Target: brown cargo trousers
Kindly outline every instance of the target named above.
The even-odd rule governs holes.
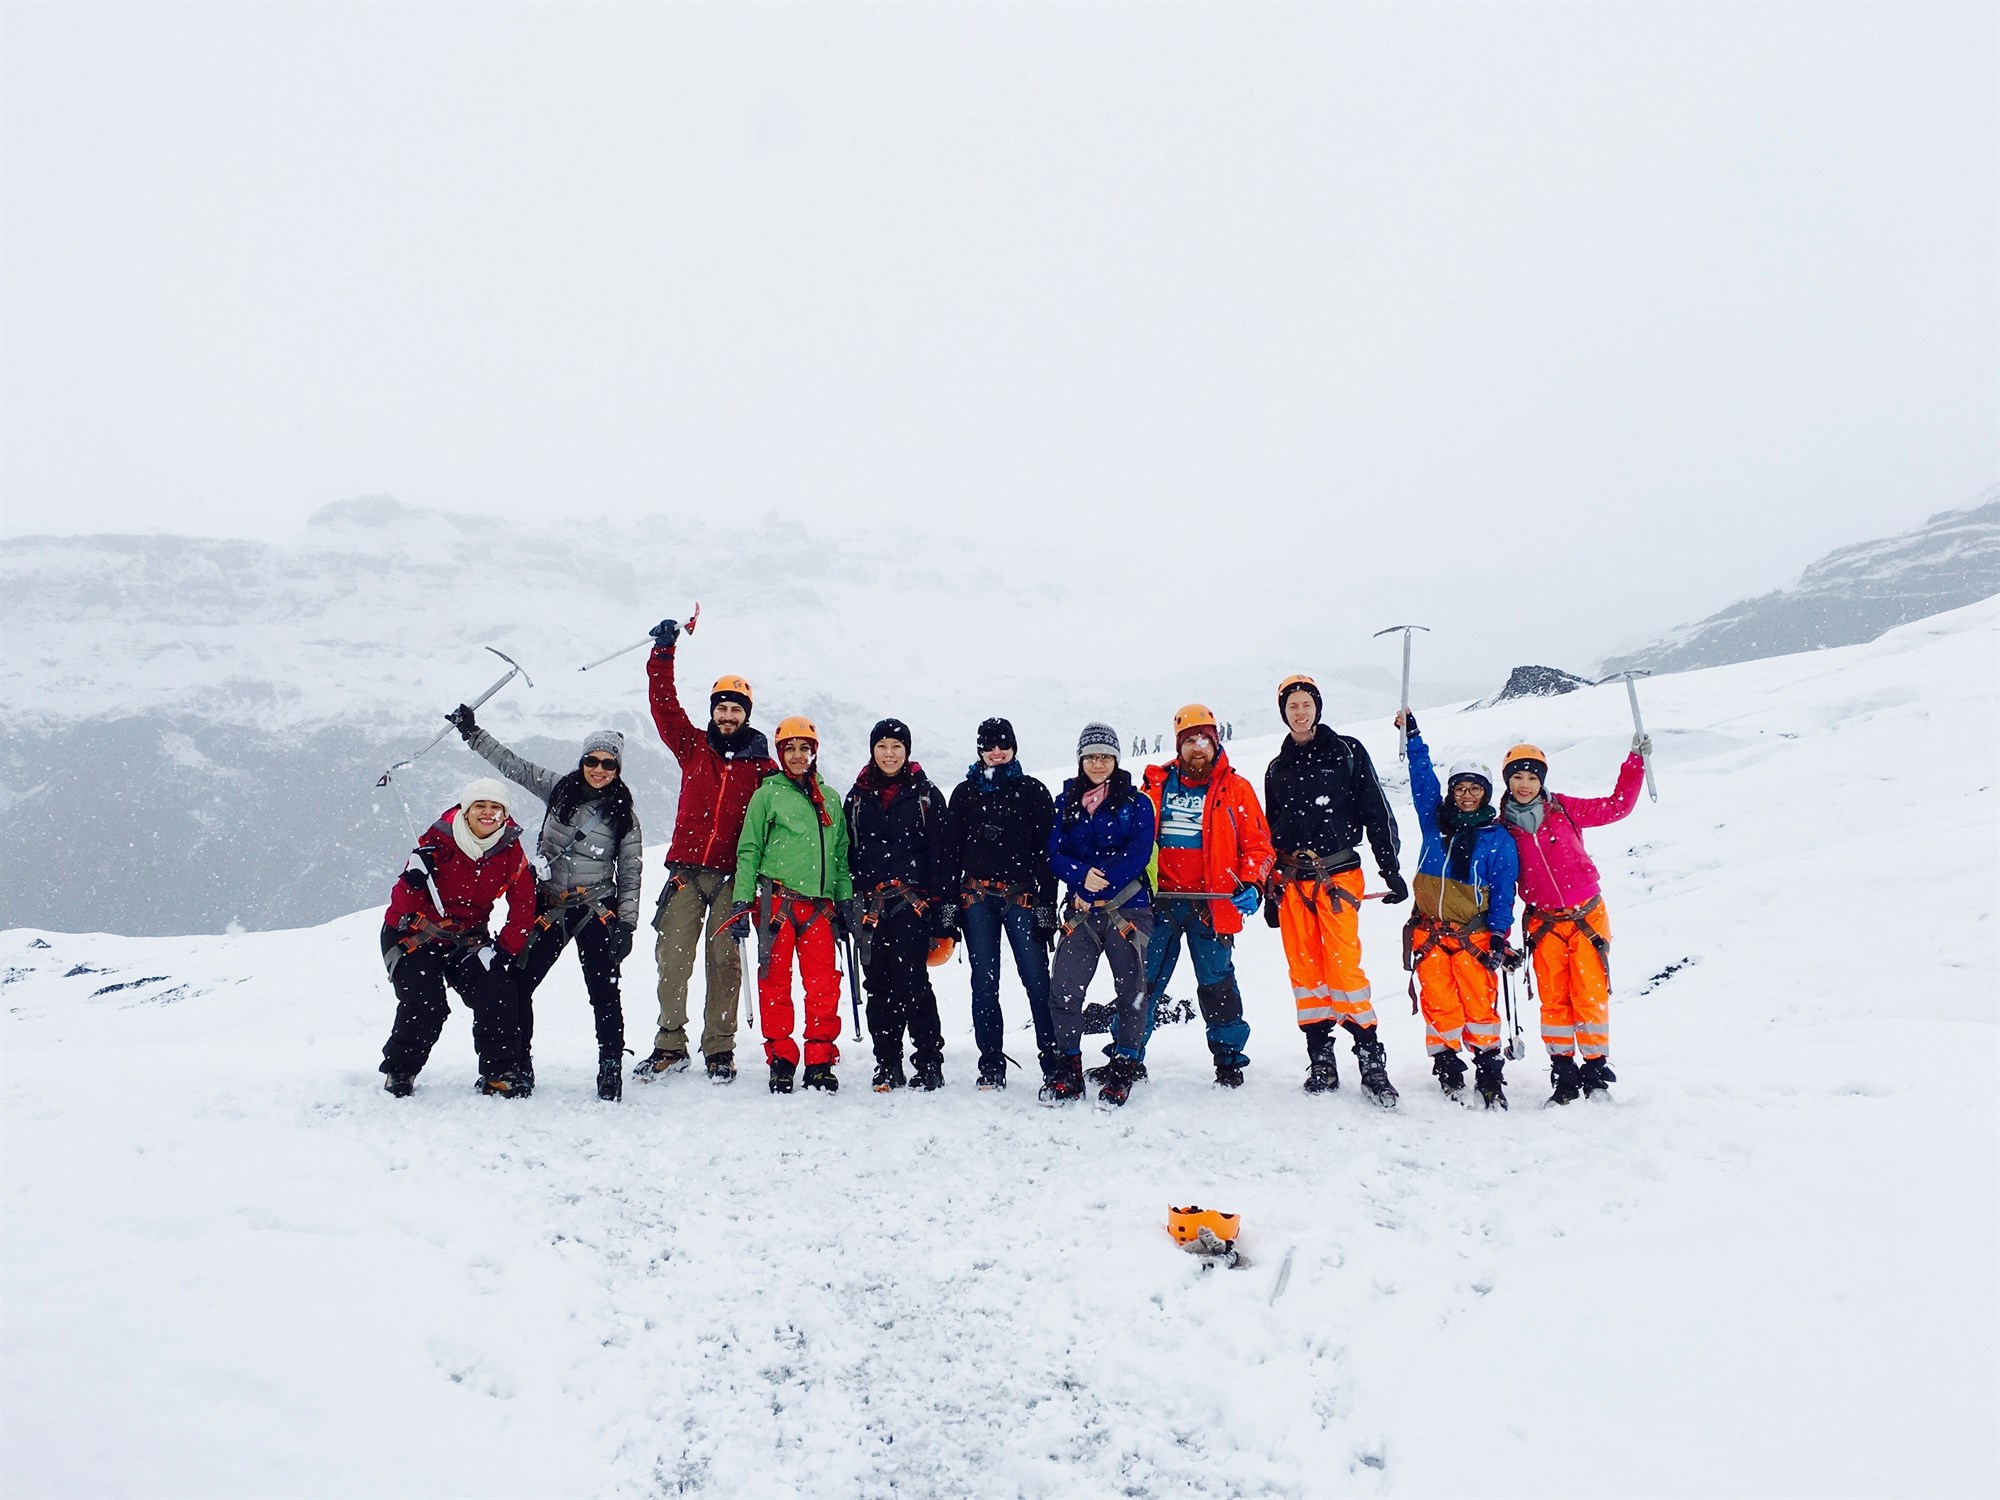
[[[698,947],[705,955],[706,1000],[700,1050],[705,1058],[733,1052],[737,1029],[741,964],[739,945],[729,937],[716,937],[732,906],[733,872],[683,865],[669,867],[669,885],[655,915],[659,1018],[654,1048],[687,1053],[687,998]]]

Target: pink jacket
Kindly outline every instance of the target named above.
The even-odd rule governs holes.
[[[1601,892],[1599,873],[1584,846],[1580,829],[1610,824],[1633,812],[1643,780],[1644,762],[1635,751],[1623,761],[1613,793],[1606,798],[1582,798],[1553,794],[1545,795],[1545,812],[1540,826],[1533,835],[1510,823],[1505,824],[1516,841],[1519,863],[1518,891],[1525,904],[1542,910],[1563,909],[1582,905]]]

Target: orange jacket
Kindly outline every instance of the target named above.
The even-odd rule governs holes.
[[[1233,770],[1225,753],[1219,747],[1203,809],[1202,843],[1208,890],[1224,893],[1224,898],[1209,902],[1214,929],[1218,934],[1242,931],[1243,916],[1225,897],[1242,884],[1265,888],[1276,861],[1267,819],[1249,781]],[[1167,777],[1172,764],[1146,767],[1143,787],[1153,804],[1157,829]]]

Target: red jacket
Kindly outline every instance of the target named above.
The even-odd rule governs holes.
[[[431,851],[435,861],[435,882],[446,907],[441,924],[457,932],[485,933],[496,901],[505,895],[509,919],[494,942],[511,957],[521,953],[536,913],[536,884],[533,868],[520,841],[520,827],[509,817],[501,838],[475,862],[460,849],[451,828],[461,809],[449,808],[419,837],[419,847]],[[404,916],[420,913],[436,921],[439,916],[427,885],[413,888],[399,877],[383,921],[396,928]]]
[[[1528,906],[1544,910],[1561,910],[1584,904],[1601,892],[1599,872],[1583,846],[1581,829],[1613,823],[1633,812],[1644,775],[1644,760],[1634,751],[1622,764],[1613,793],[1607,798],[1584,798],[1547,793],[1542,821],[1535,834],[1506,822],[1519,854],[1518,893]]]
[[[1231,894],[1241,884],[1264,887],[1276,862],[1268,824],[1251,784],[1231,767],[1225,752],[1218,748],[1204,801],[1201,840],[1209,890]],[[1241,932],[1243,916],[1226,898],[1209,902],[1214,930],[1219,934]],[[1144,789],[1153,803],[1157,828],[1170,764],[1148,766],[1144,773]]]
[[[650,705],[658,733],[681,767],[681,787],[667,862],[735,872],[738,845],[749,799],[766,776],[779,771],[762,732],[745,728],[743,745],[732,753],[720,747],[717,736],[693,723],[678,698],[674,678],[674,651],[655,649],[647,662]]]

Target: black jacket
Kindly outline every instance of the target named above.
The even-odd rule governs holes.
[[[931,897],[955,897],[948,805],[943,795],[915,762],[909,762],[895,780],[894,790],[885,807],[882,791],[885,783],[871,762],[845,798],[844,811],[849,836],[848,859],[856,895],[864,897],[879,886],[897,880]]]
[[[971,879],[1002,881],[1009,885],[1032,887],[1035,905],[1051,909],[1056,905],[1056,882],[1049,862],[1048,845],[1055,814],[1053,798],[1046,784],[1018,769],[1018,761],[994,769],[975,765],[951,795],[949,805],[955,890]],[[1006,774],[988,776],[988,769]]]
[[[1265,772],[1265,804],[1274,846],[1281,856],[1308,849],[1340,870],[1360,865],[1358,849],[1364,829],[1382,875],[1399,873],[1399,832],[1365,747],[1356,738],[1340,735],[1322,723],[1303,746],[1287,735]]]

